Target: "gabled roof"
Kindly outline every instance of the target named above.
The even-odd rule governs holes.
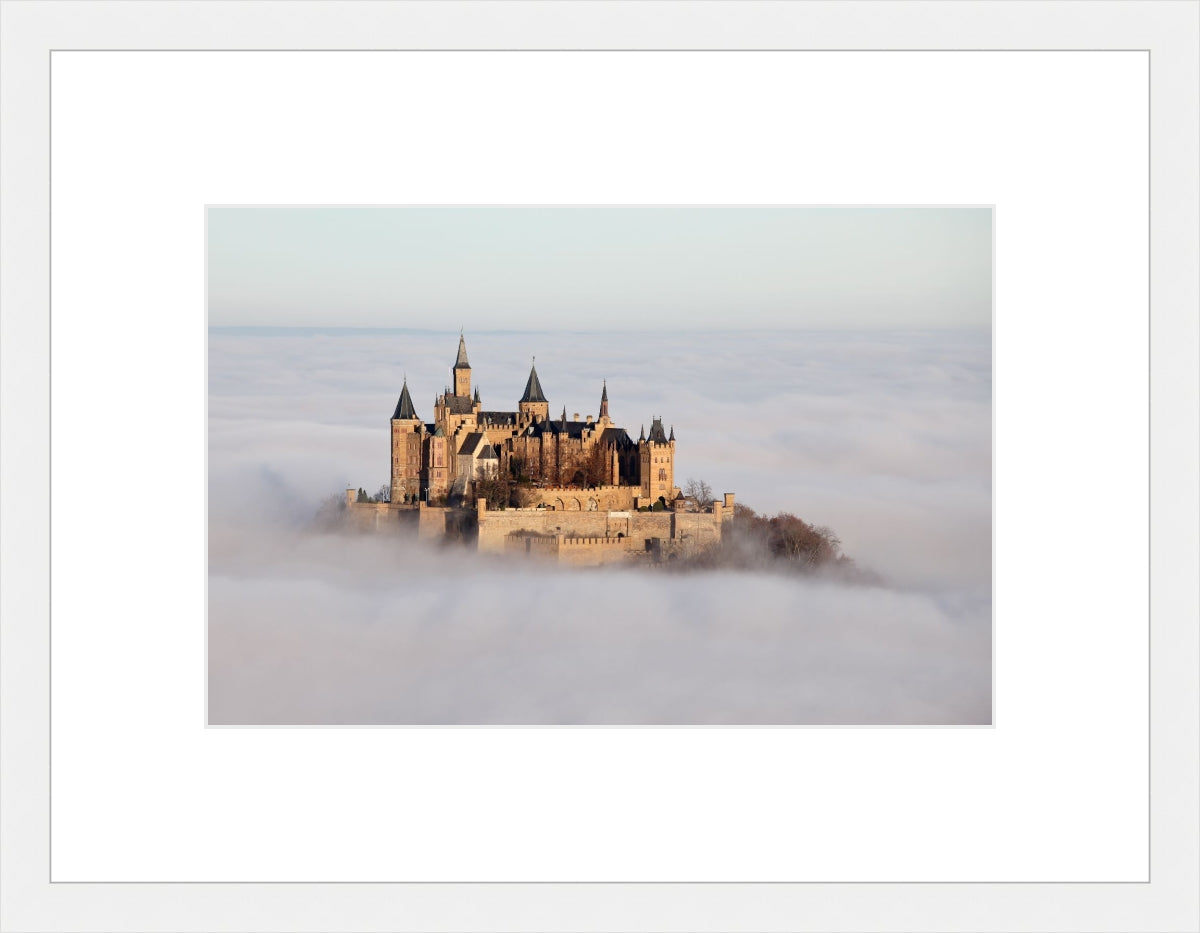
[[[665,444],[669,442],[664,429],[661,418],[654,418],[648,440],[653,443],[658,443]]]
[[[634,446],[634,442],[629,436],[624,428],[611,427],[606,429],[599,435],[598,442],[603,445],[613,444],[619,449],[623,449]]]
[[[531,371],[523,395],[519,401],[522,402],[547,402],[538,378],[535,366],[531,366]]]
[[[392,419],[417,419],[417,415],[405,379],[397,406],[392,416]]]
[[[459,454],[473,457],[477,456],[484,447],[488,446],[485,433],[481,432],[472,432],[467,435],[462,446],[459,451]]]
[[[454,369],[469,369],[471,368],[468,360],[464,337],[460,333],[460,340],[458,348],[457,357]]]
[[[498,460],[498,455],[493,447],[490,443],[486,443],[478,455],[478,459],[485,460]]]
[[[517,421],[517,412],[494,411],[481,411],[478,416],[479,424],[508,425],[515,425]]]

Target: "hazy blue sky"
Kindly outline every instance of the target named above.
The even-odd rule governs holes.
[[[954,327],[991,325],[991,208],[211,208],[208,213],[209,325],[393,327],[443,329],[710,329],[788,327]]]

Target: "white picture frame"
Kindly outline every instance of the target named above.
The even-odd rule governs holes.
[[[1197,529],[1197,264],[1197,6],[1190,3],[965,3],[950,10],[902,2],[836,6],[808,4],[355,4],[89,4],[7,3],[3,9],[4,109],[3,307],[4,557],[4,586],[2,859],[5,930],[47,929],[871,929],[1188,930],[1197,926],[1197,695],[1194,567],[1200,554]],[[49,500],[49,400],[50,150],[52,56],[84,49],[373,49],[622,49],[993,50],[1127,51],[1144,55],[1149,68],[1150,258],[1150,641],[1149,860],[1144,877],[1027,883],[905,881],[737,883],[570,882],[513,884],[476,878],[470,883],[247,882],[55,880],[50,859],[52,781],[48,586],[51,574],[48,510],[74,506]],[[181,808],[190,805],[164,788],[162,801]],[[103,765],[84,756],[74,766]],[[96,839],[99,850],[119,841]],[[1029,838],[1031,856],[1042,841]]]

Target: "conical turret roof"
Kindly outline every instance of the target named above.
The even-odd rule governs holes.
[[[519,401],[522,402],[547,402],[537,375],[535,366],[531,366],[531,371],[523,395]]]
[[[453,369],[471,369],[468,359],[465,344],[465,339],[460,332],[460,339],[458,347],[457,358]]]
[[[661,418],[657,417],[653,419],[652,426],[648,440],[653,443],[668,443],[668,439],[664,430]]]
[[[397,406],[392,416],[392,419],[418,419],[405,379]]]

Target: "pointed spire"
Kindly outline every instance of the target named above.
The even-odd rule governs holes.
[[[458,347],[457,358],[453,369],[469,369],[471,368],[468,360],[464,337],[460,329],[460,339]]]
[[[646,438],[644,426],[644,422],[641,427],[641,430],[639,438],[639,442],[645,442]]]
[[[407,381],[405,377],[400,397],[397,405],[392,417],[394,419],[417,419],[417,415],[407,385]]]
[[[566,409],[565,404],[562,411],[561,422],[564,428],[566,424],[567,420],[566,415]]]
[[[604,380],[600,404],[599,417],[602,420],[609,417],[608,400],[606,384],[606,380]]]
[[[524,393],[519,402],[547,402],[539,380],[537,375],[535,366],[531,366],[531,372],[525,388]]]
[[[670,431],[669,441],[674,442],[675,440],[674,429],[672,424]]]
[[[481,401],[479,388],[478,386],[475,388],[473,400],[475,403],[479,403]]]
[[[607,402],[608,400],[606,385],[606,378],[602,382],[602,391],[601,402]]]

